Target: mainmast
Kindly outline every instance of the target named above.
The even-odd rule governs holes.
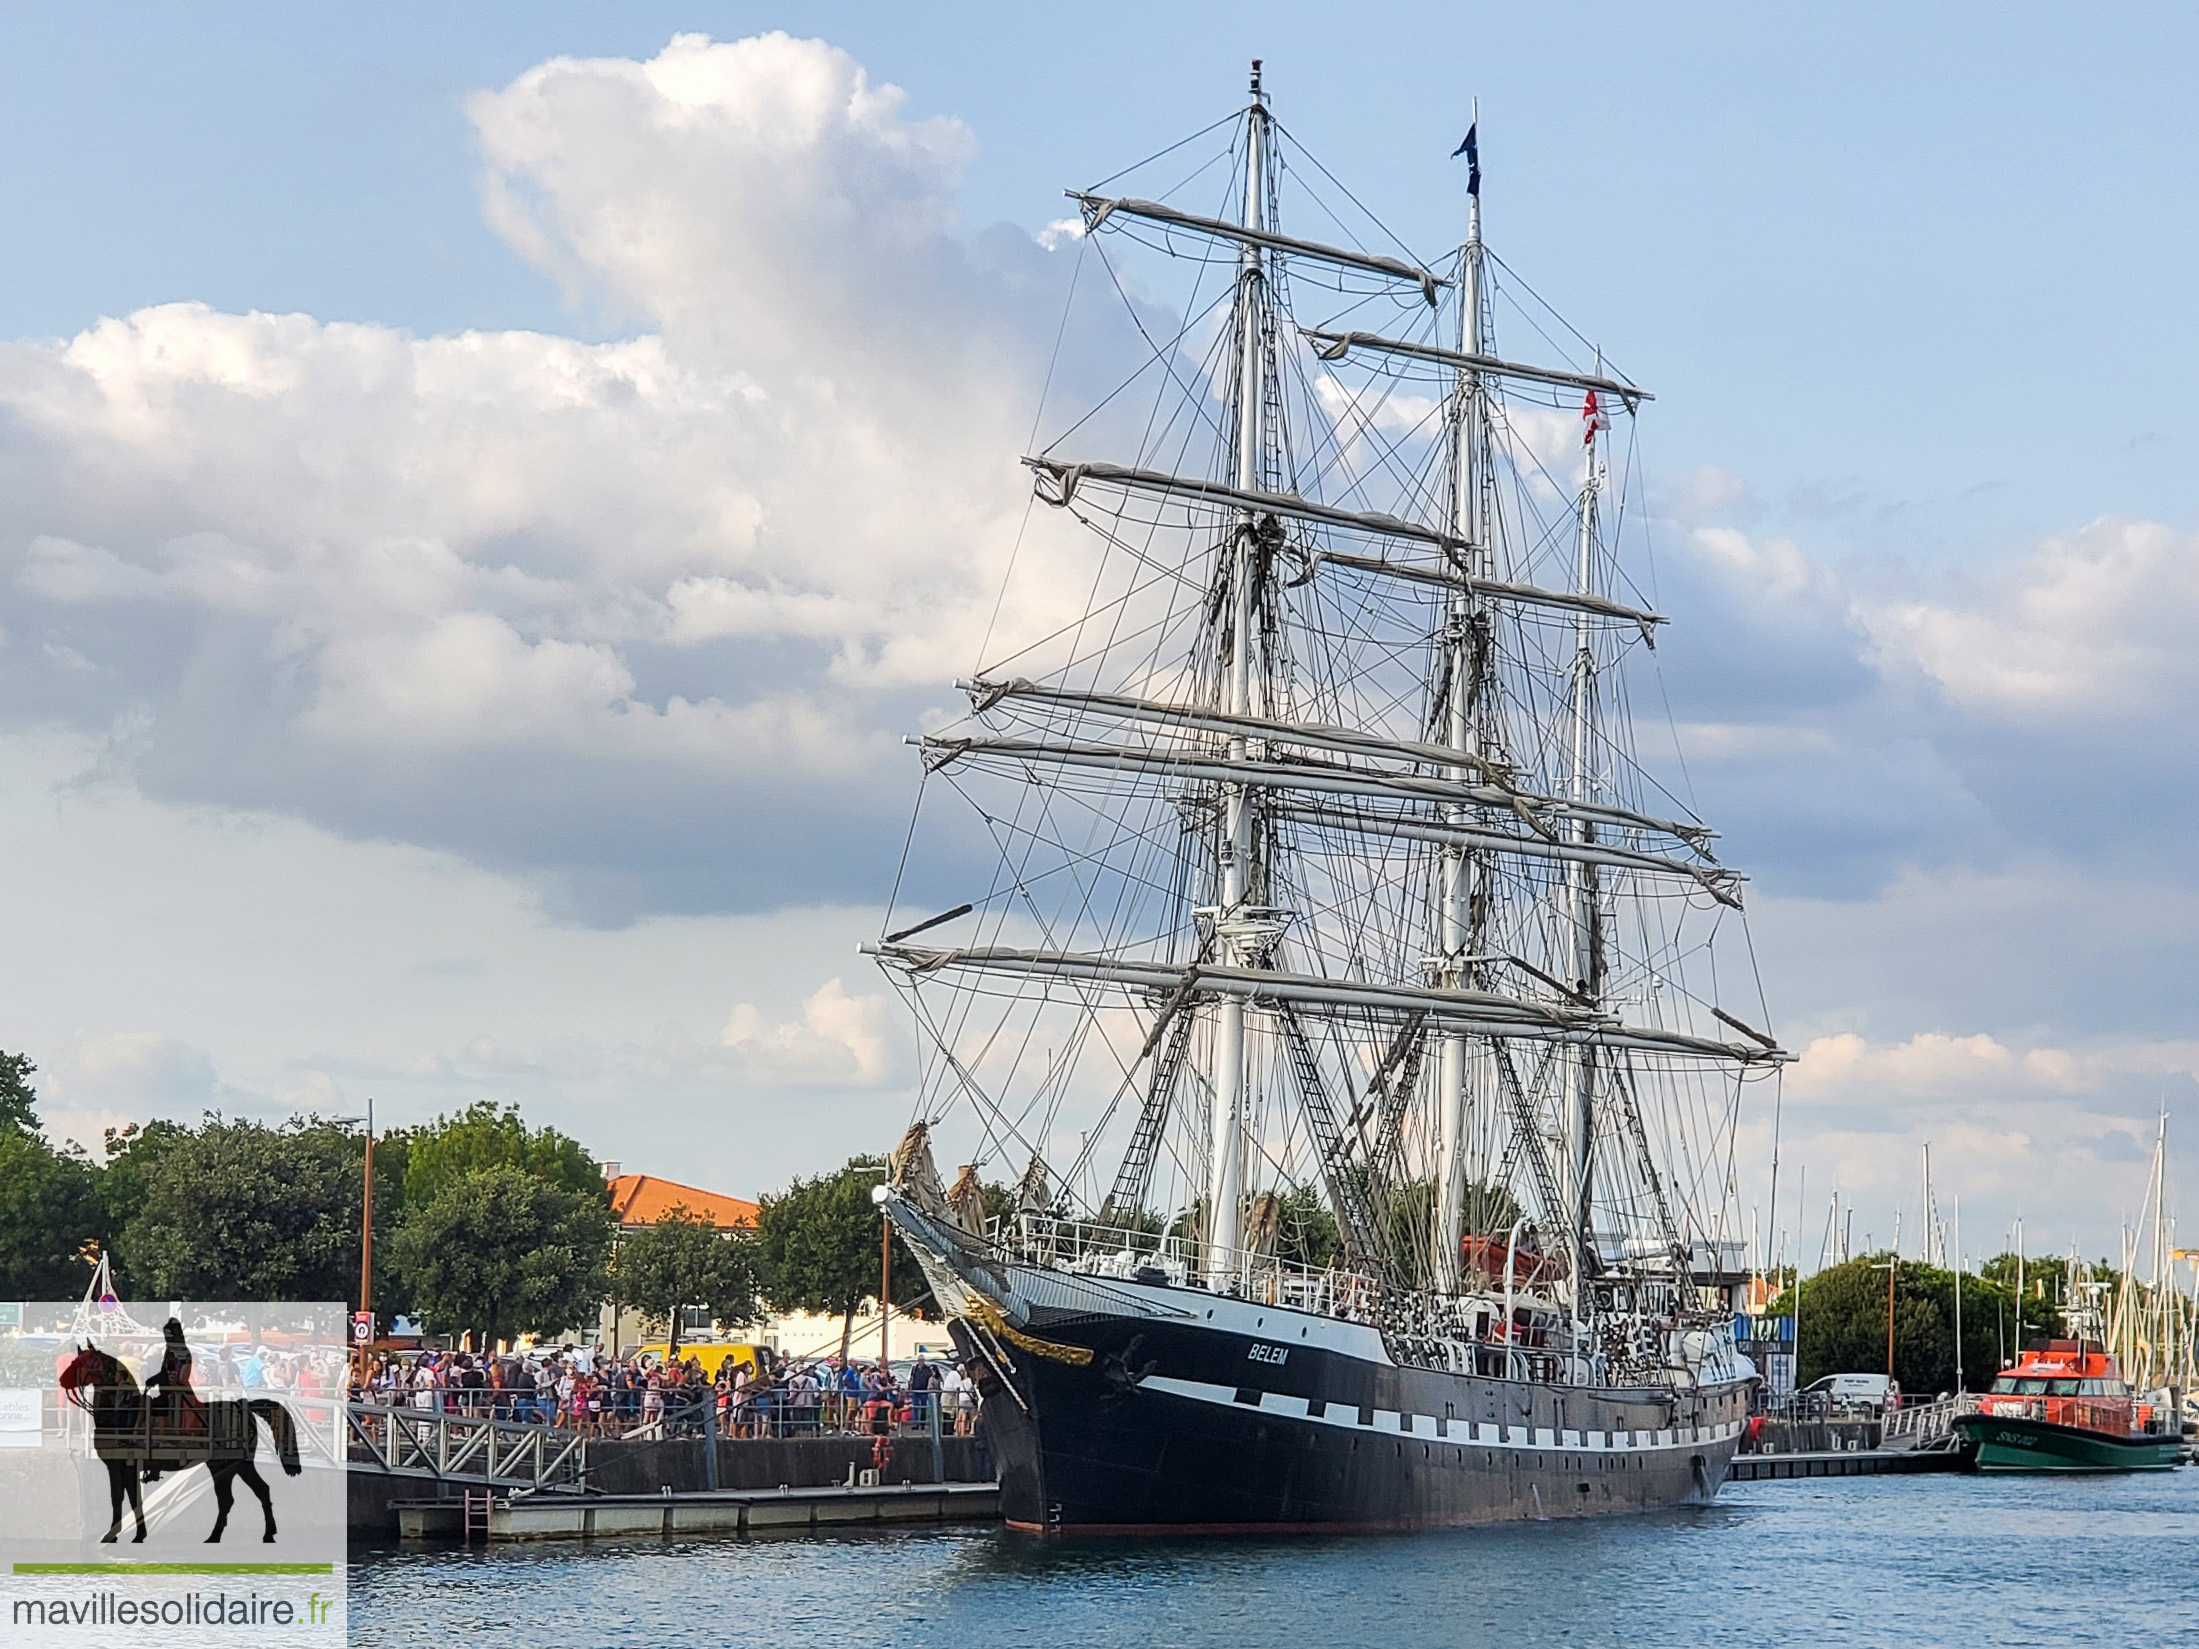
[[[1597,1050],[1584,1042],[1568,1061],[1562,1134],[1566,1157],[1567,1235],[1574,1248],[1576,1307],[1592,1247],[1591,1180]],[[1584,610],[1576,621],[1567,763],[1567,796],[1578,806],[1587,802],[1594,788],[1598,674],[1594,626]],[[1592,1011],[1601,1010],[1603,989],[1598,876],[1594,864],[1578,858],[1566,869],[1566,919],[1573,948],[1572,979],[1577,1004]],[[1600,452],[1597,437],[1605,422],[1595,392],[1590,390],[1584,408],[1584,476],[1578,510],[1578,542],[1575,593],[1584,597],[1596,595]],[[1595,841],[1594,821],[1576,817],[1569,830],[1575,844],[1585,847]]]
[[[1213,1058],[1213,1098],[1208,1197],[1209,1273],[1217,1283],[1235,1269],[1242,1238],[1246,1120],[1246,1003],[1239,997],[1219,1003]],[[1218,853],[1219,902],[1213,929],[1218,960],[1229,966],[1258,967],[1265,965],[1271,925],[1254,922],[1248,903],[1261,884],[1255,873],[1253,788],[1239,781],[1222,787],[1223,814]],[[1261,491],[1264,418],[1265,249],[1250,237],[1242,245],[1235,316],[1238,360],[1235,484],[1242,493]],[[1228,569],[1229,627],[1221,665],[1220,708],[1228,715],[1248,717],[1259,714],[1253,679],[1257,625],[1260,617],[1258,516],[1247,507],[1231,530]],[[1253,61],[1246,118],[1246,178],[1241,224],[1250,231],[1266,231],[1268,129],[1258,60]],[[1249,759],[1249,738],[1238,732],[1228,739],[1228,759],[1235,764]]]
[[[1467,1036],[1454,1032],[1443,1037],[1438,1069],[1440,1150],[1431,1280],[1439,1289],[1459,1285],[1470,1107],[1471,1049]],[[1488,412],[1481,371],[1468,366],[1457,373],[1451,433],[1452,528],[1467,546],[1460,554],[1477,577],[1495,577],[1483,498],[1489,472]],[[1470,589],[1460,587],[1450,597],[1444,633],[1446,676],[1438,698],[1448,706],[1442,741],[1463,755],[1480,755],[1487,643],[1486,618]],[[1483,971],[1469,959],[1481,954],[1487,901],[1476,885],[1485,868],[1484,856],[1456,843],[1442,849],[1439,868],[1440,979],[1453,988],[1477,988]],[[1469,161],[1467,238],[1464,249],[1459,339],[1461,355],[1479,359],[1485,352],[1477,101],[1463,148]],[[1481,770],[1478,762],[1462,762],[1452,771],[1461,780]],[[1469,822],[1470,810],[1457,805],[1447,810],[1455,825]]]

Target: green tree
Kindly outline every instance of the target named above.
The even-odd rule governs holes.
[[[374,1181],[373,1210],[374,1230],[373,1305],[379,1323],[386,1325],[411,1305],[400,1276],[388,1256],[405,1216],[409,1136],[401,1131],[375,1139],[373,1151]]]
[[[34,1114],[35,1096],[30,1080],[37,1067],[26,1055],[0,1052],[0,1128],[29,1133],[40,1131]]]
[[[1965,1385],[1970,1390],[1983,1390],[1998,1369],[2014,1362],[2022,1347],[2034,1340],[2054,1338],[2066,1331],[2061,1309],[2055,1300],[2027,1291],[2020,1302],[2013,1286],[1990,1276],[1968,1274],[1962,1278],[1962,1308],[1964,1329]],[[1941,1288],[1941,1298],[1951,1298],[1951,1288]]]
[[[64,1300],[80,1296],[90,1275],[80,1252],[100,1231],[100,1210],[95,1170],[78,1150],[57,1150],[35,1130],[0,1126],[0,1298],[15,1300]]]
[[[1465,1234],[1502,1238],[1508,1235],[1516,1222],[1521,1222],[1524,1212],[1510,1188],[1497,1183],[1476,1181],[1467,1183],[1462,1194],[1462,1229]],[[1528,1234],[1523,1231],[1521,1247],[1528,1247]]]
[[[559,1188],[608,1204],[608,1194],[599,1164],[577,1141],[549,1127],[529,1128],[515,1106],[480,1101],[454,1116],[388,1136],[387,1147],[402,1157],[404,1168],[403,1194],[406,1204],[423,1206],[433,1201],[445,1186],[468,1172],[496,1166],[515,1167]],[[377,1141],[378,1156],[386,1147]]]
[[[758,1239],[763,1258],[764,1294],[774,1308],[842,1315],[844,1355],[854,1312],[880,1292],[883,1216],[871,1199],[872,1189],[884,1180],[885,1159],[858,1155],[832,1174],[794,1181],[785,1193],[759,1201]],[[931,1300],[920,1269],[904,1243],[892,1247],[891,1288],[896,1309],[927,1306]]]
[[[1343,1245],[1340,1228],[1324,1192],[1313,1185],[1297,1185],[1282,1196],[1277,1235],[1277,1255],[1283,1262],[1319,1269],[1343,1263]]]
[[[315,1117],[298,1117],[274,1127],[209,1115],[200,1128],[163,1135],[147,1150],[145,1133],[123,1142],[121,1158],[141,1180],[116,1192],[136,1205],[119,1237],[117,1261],[129,1290],[154,1297],[242,1300],[353,1300],[359,1270],[363,1140],[358,1133]]]
[[[2043,1256],[2024,1258],[2008,1251],[1981,1264],[1979,1274],[2003,1287],[2012,1302],[2020,1278],[2025,1301],[2026,1329],[2034,1327],[2044,1309],[2051,1309],[2058,1321],[2074,1302],[2069,1299],[2070,1271],[2068,1256]],[[2077,1284],[2100,1282],[2114,1284],[2119,1274],[2111,1263],[2104,1259],[2094,1262],[2077,1262]],[[2011,1361],[2016,1348],[2010,1347]]]
[[[44,1138],[35,1114],[36,1095],[30,1080],[36,1068],[27,1055],[0,1053],[0,1298],[27,1300],[73,1298],[80,1294],[89,1274],[80,1256],[86,1244],[101,1233],[95,1171],[77,1148],[56,1149]]]
[[[1350,1170],[1377,1221],[1372,1237],[1406,1276],[1425,1275],[1432,1249],[1437,1195],[1434,1181],[1422,1179],[1386,1185],[1363,1167]],[[1342,1238],[1326,1187],[1308,1184],[1295,1187],[1283,1195],[1277,1250],[1282,1260],[1318,1268],[1346,1263]],[[1505,1187],[1471,1182],[1462,1191],[1462,1230],[1468,1234],[1505,1234],[1521,1211]],[[1532,1230],[1522,1240],[1523,1248],[1533,1244]]]
[[[474,1330],[485,1347],[523,1333],[551,1334],[586,1323],[606,1296],[612,1221],[602,1196],[567,1189],[510,1163],[496,1163],[448,1177],[427,1201],[410,1201],[389,1255],[415,1306],[430,1326],[442,1331]]]
[[[188,1138],[191,1131],[185,1124],[164,1120],[104,1130],[103,1139],[104,1164],[98,1175],[103,1224],[102,1236],[118,1265],[130,1263],[121,1243],[122,1233],[145,1207],[159,1159],[179,1140]]]
[[[1835,1372],[1878,1372],[1886,1369],[1889,1295],[1887,1257],[1876,1255],[1830,1268],[1800,1283],[1797,1378],[1802,1385]],[[1894,1375],[1906,1393],[1929,1394],[1953,1389],[1955,1382],[1955,1273],[1918,1262],[1903,1261],[1894,1272],[1892,1292]],[[1988,1385],[2001,1364],[2003,1347],[2012,1359],[2017,1339],[2013,1291],[1988,1277],[1972,1274],[1961,1277],[1962,1369],[1964,1386],[1974,1390]],[[2021,1338],[2035,1338],[2056,1333],[2059,1319],[2050,1301],[2026,1300]],[[1791,1289],[1772,1304],[1772,1315],[1794,1313],[1797,1291]]]
[[[757,1244],[754,1233],[721,1230],[677,1205],[656,1224],[628,1233],[618,1240],[613,1261],[616,1295],[652,1318],[668,1319],[684,1306],[704,1306],[719,1324],[748,1324],[765,1315],[760,1299]]]

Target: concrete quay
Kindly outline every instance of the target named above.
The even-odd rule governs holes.
[[[999,1488],[993,1483],[940,1483],[619,1495],[541,1494],[491,1500],[487,1511],[486,1538],[492,1542],[558,1539],[779,1532],[862,1525],[994,1521],[999,1517]],[[445,1498],[395,1503],[399,1534],[406,1540],[463,1540],[467,1534],[464,1502]]]

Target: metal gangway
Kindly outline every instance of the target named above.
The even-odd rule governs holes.
[[[1955,1420],[1978,1409],[1978,1399],[1974,1394],[1959,1393],[1900,1407],[1884,1414],[1881,1432],[1881,1448],[1934,1449],[1949,1446]]]
[[[344,1406],[347,1457],[350,1470],[442,1484],[518,1492],[581,1493],[587,1490],[586,1438],[575,1430],[466,1412],[348,1401]]]

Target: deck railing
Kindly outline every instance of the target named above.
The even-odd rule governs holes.
[[[2141,1430],[2139,1411],[2130,1400],[2105,1400],[2030,1394],[2012,1395],[1995,1393],[1985,1403],[1988,1412],[1997,1417],[2021,1418],[2115,1435],[2132,1433]]]
[[[1569,1307],[1544,1280],[1521,1280],[1508,1292],[1501,1279],[1483,1279],[1484,1289],[1455,1295],[1404,1288],[1343,1267],[1314,1267],[1262,1250],[1220,1249],[1183,1235],[1054,1216],[1020,1214],[992,1220],[988,1243],[993,1253],[1086,1276],[1187,1286],[1373,1327],[1395,1343],[1416,1347],[1425,1363],[1457,1372],[1549,1384],[1600,1384],[1599,1358],[1573,1343]]]

